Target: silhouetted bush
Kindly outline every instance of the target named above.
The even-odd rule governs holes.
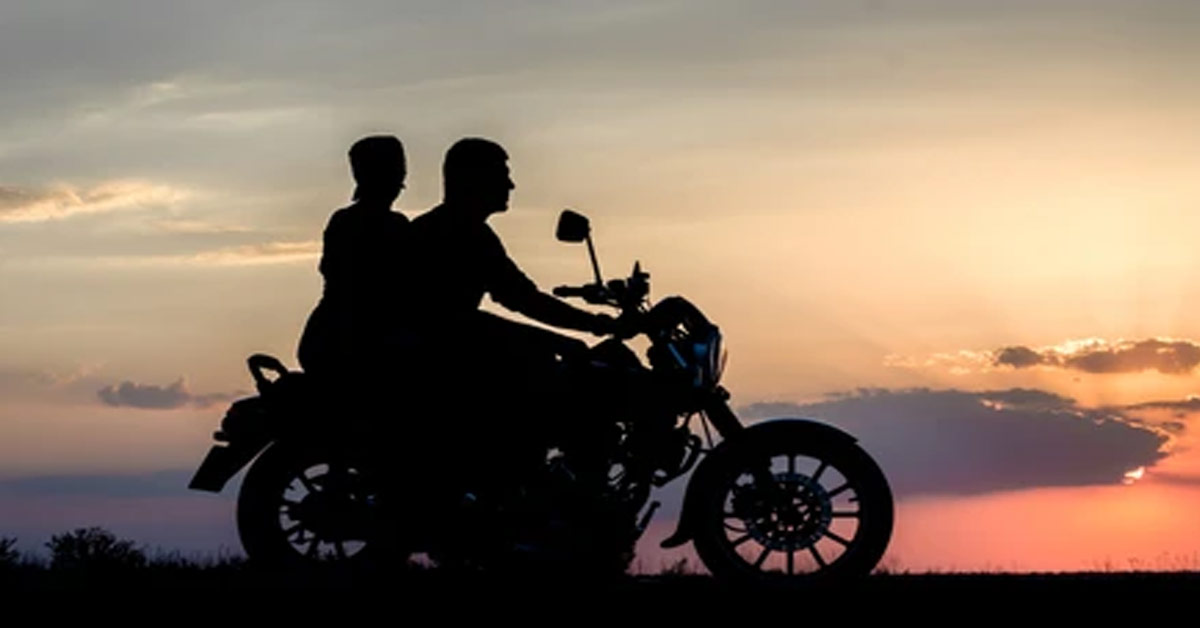
[[[11,569],[16,567],[20,562],[20,553],[14,549],[17,539],[9,537],[0,537],[0,570]]]
[[[147,555],[146,567],[152,570],[163,571],[213,571],[218,570],[235,571],[244,567],[246,561],[244,557],[221,554],[202,556],[186,556],[178,550],[165,551],[160,549],[156,552]]]
[[[46,545],[51,551],[51,569],[126,569],[143,567],[146,563],[145,553],[134,547],[134,542],[127,540],[119,540],[111,533],[99,527],[79,528],[71,532],[53,536]]]
[[[665,566],[661,571],[660,575],[663,577],[672,577],[697,575],[698,572],[688,563],[688,558],[684,557],[677,560],[668,566]]]

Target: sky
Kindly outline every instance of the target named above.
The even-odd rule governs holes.
[[[331,212],[349,202],[349,144],[368,133],[400,136],[410,158],[408,188],[395,206],[412,217],[438,204],[442,153],[461,136],[486,136],[506,146],[516,186],[509,212],[490,220],[513,258],[541,287],[583,282],[590,273],[584,251],[553,240],[555,216],[566,206],[589,215],[605,275],[620,276],[637,260],[650,272],[654,297],[684,294],[721,326],[730,354],[724,383],[744,420],[807,415],[845,428],[879,460],[898,498],[896,533],[885,564],[916,570],[1065,570],[1138,567],[1197,568],[1200,558],[1200,452],[1196,451],[1200,350],[1200,254],[1193,245],[1199,206],[1200,6],[1184,0],[1051,0],[631,1],[177,2],[16,0],[0,5],[0,457],[0,532],[33,551],[53,532],[100,523],[146,543],[198,552],[236,549],[230,486],[221,497],[184,489],[227,405],[253,388],[243,360],[255,351],[276,354],[292,365],[301,326],[320,294],[320,233]],[[647,570],[683,554],[653,550],[668,529],[677,487],[643,545]]]

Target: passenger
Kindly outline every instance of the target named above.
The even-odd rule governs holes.
[[[358,140],[349,151],[349,160],[356,185],[352,204],[333,213],[324,232],[322,256],[318,267],[325,281],[322,297],[308,319],[298,346],[298,359],[305,372],[326,383],[338,386],[385,377],[412,340],[398,324],[402,296],[397,288],[408,269],[405,260],[408,219],[391,208],[404,187],[406,164],[404,149],[400,141],[394,136],[371,136]]]

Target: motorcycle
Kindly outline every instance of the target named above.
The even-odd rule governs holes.
[[[362,435],[347,435],[330,416],[337,411],[300,372],[292,372],[272,356],[256,354],[247,361],[260,395],[233,402],[188,488],[219,493],[233,476],[250,464],[239,491],[236,516],[239,537],[251,561],[291,566],[404,559],[421,553],[439,565],[500,570],[531,551],[557,558],[549,564],[624,571],[659,504],[650,500],[652,490],[690,474],[674,533],[659,544],[666,549],[690,543],[713,576],[740,583],[793,585],[835,581],[866,575],[877,565],[890,541],[894,519],[892,494],[884,473],[854,437],[830,425],[804,418],[776,418],[744,426],[727,403],[731,395],[720,385],[726,357],[721,331],[685,298],[674,296],[649,304],[649,276],[636,262],[630,277],[603,282],[587,217],[565,209],[555,231],[560,242],[586,242],[595,280],[582,286],[559,286],[554,295],[618,309],[621,332],[587,349],[584,359],[563,364],[579,380],[596,383],[575,401],[570,412],[591,415],[590,429],[548,438],[531,480],[497,490],[457,484],[435,516],[422,509],[365,450]],[[638,333],[650,340],[645,364],[626,343]],[[428,525],[404,525],[423,518],[435,520]]]

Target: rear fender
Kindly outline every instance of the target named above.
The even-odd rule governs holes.
[[[271,441],[266,438],[250,440],[240,440],[224,445],[213,445],[188,485],[188,489],[219,493],[228,481],[255,458]]]
[[[672,535],[660,543],[660,547],[669,549],[683,545],[692,539],[693,515],[701,498],[701,488],[710,483],[709,477],[721,466],[721,461],[731,456],[739,455],[743,449],[752,449],[761,443],[774,441],[781,438],[802,440],[818,444],[822,442],[839,443],[858,441],[853,436],[833,426],[810,419],[798,418],[778,418],[763,421],[747,427],[724,440],[705,456],[690,478],[676,530]]]
[[[227,443],[212,446],[188,485],[189,489],[213,492],[220,492],[228,481],[252,460],[278,435],[266,400],[260,396],[238,400],[231,405],[221,423],[221,430],[214,434],[215,439]]]

